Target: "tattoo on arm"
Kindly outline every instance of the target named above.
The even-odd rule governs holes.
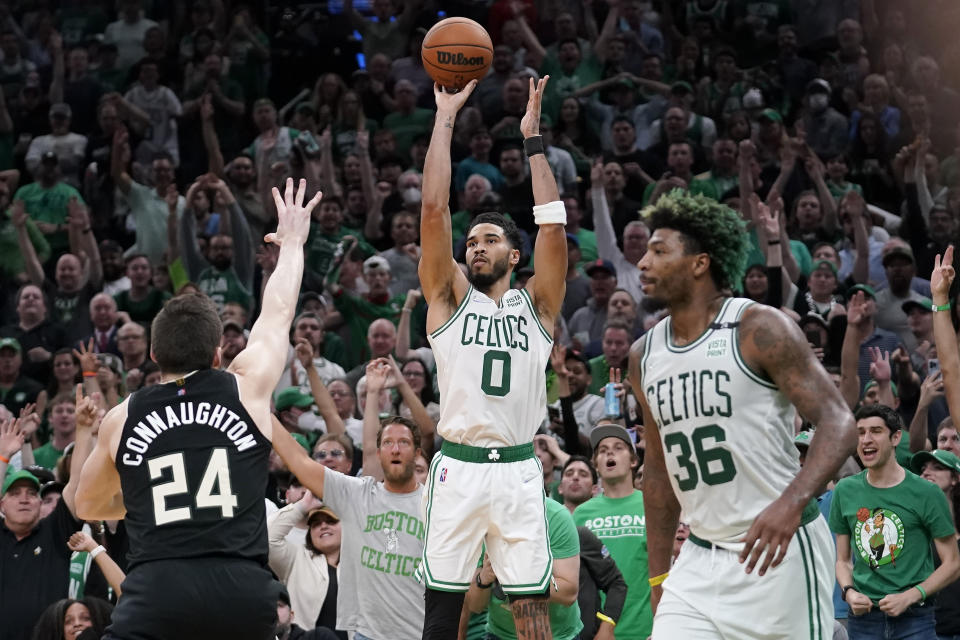
[[[518,640],[551,640],[552,636],[549,620],[548,598],[524,598],[512,602],[511,607],[516,629]]]

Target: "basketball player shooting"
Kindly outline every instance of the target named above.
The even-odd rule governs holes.
[[[638,264],[644,295],[667,308],[670,314],[631,347],[629,370],[643,411],[645,431],[644,492],[654,640],[744,638],[831,638],[833,631],[834,545],[828,528],[818,509],[816,498],[854,449],[856,434],[853,416],[794,321],[773,308],[730,296],[729,290],[741,281],[748,241],[739,214],[716,201],[675,191],[658,200],[647,217],[652,234],[647,252]],[[795,409],[818,428],[802,471],[793,442]],[[670,563],[681,506],[690,525],[690,535],[672,569]],[[772,214],[754,198],[762,219]]]
[[[105,639],[157,638],[266,640],[273,637],[279,586],[266,568],[268,548],[264,499],[271,446],[271,394],[284,370],[289,330],[297,302],[303,268],[303,245],[308,235],[311,213],[322,197],[319,192],[304,206],[306,183],[302,179],[295,195],[293,181],[287,180],[284,199],[274,187],[279,229],[264,239],[280,245],[277,267],[264,290],[262,311],[251,331],[248,344],[226,371],[220,371],[222,325],[213,302],[203,295],[184,295],[171,299],[153,321],[151,355],[161,370],[161,384],[137,391],[104,417],[95,448],[81,472],[76,501],[78,517],[84,520],[125,520],[130,540],[129,572]]]
[[[428,308],[427,331],[437,362],[441,409],[438,431],[445,441],[431,465],[425,497],[427,528],[423,561],[418,571],[426,586],[424,639],[445,640],[456,637],[464,595],[474,578],[483,542],[503,591],[510,596],[518,637],[522,640],[549,640],[548,600],[552,594],[552,563],[545,524],[542,473],[531,442],[543,416],[545,401],[545,368],[551,351],[554,326],[564,297],[567,256],[565,229],[566,216],[539,132],[541,103],[548,77],[530,83],[528,104],[521,125],[532,181],[535,220],[539,227],[536,242],[534,273],[523,290],[510,289],[511,274],[520,260],[521,237],[514,223],[498,213],[482,213],[472,220],[466,236],[467,277],[453,259],[450,212],[448,206],[451,177],[450,147],[456,115],[478,83],[474,79],[459,93],[447,93],[435,84],[437,114],[424,169],[421,228],[422,252],[419,274]]]

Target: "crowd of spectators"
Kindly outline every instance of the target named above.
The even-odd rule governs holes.
[[[222,312],[224,368],[243,349],[278,251],[261,240],[277,218],[269,189],[292,176],[325,193],[313,216],[298,314],[291,329],[288,365],[274,392],[276,418],[318,462],[345,474],[382,477],[363,418],[391,413],[413,421],[423,434],[423,453],[414,461],[421,482],[431,461],[439,400],[418,277],[420,185],[433,119],[433,86],[418,55],[426,30],[444,15],[470,16],[487,26],[494,44],[492,65],[455,123],[450,211],[455,257],[463,261],[465,232],[472,217],[491,209],[505,213],[522,229],[524,244],[515,287],[533,275],[533,198],[519,126],[526,107],[528,78],[550,74],[539,128],[566,207],[569,271],[538,448],[546,489],[576,514],[548,511],[558,560],[581,556],[580,616],[560,615],[555,637],[645,638],[650,621],[642,526],[610,553],[617,566],[603,566],[589,523],[613,501],[623,497],[641,518],[643,435],[628,388],[627,357],[631,343],[663,316],[643,298],[638,267],[650,237],[640,210],[675,188],[720,201],[742,212],[753,251],[738,293],[794,317],[852,408],[880,403],[897,411],[905,426],[895,454],[907,469],[912,455],[932,448],[960,452],[951,382],[935,338],[930,277],[936,260],[960,234],[960,4],[947,0],[910,4],[889,0],[331,0],[321,3],[249,3],[226,0],[0,0],[0,477],[5,472],[0,510],[0,637],[15,639],[99,638],[119,595],[126,550],[123,522],[82,523],[72,516],[71,445],[79,428],[96,428],[96,418],[78,411],[74,387],[81,383],[106,410],[160,377],[149,355],[151,319],[173,295],[207,294]],[[357,617],[385,615],[401,599],[377,592],[384,608],[363,606],[345,627],[336,602],[359,587],[347,583],[371,557],[341,555],[340,527],[350,519],[311,496],[276,460],[269,488],[271,566],[288,587],[278,604],[281,639],[346,637]],[[495,591],[469,596],[463,624],[468,637],[514,638]],[[938,634],[960,637],[960,594],[948,588],[937,605]],[[605,416],[603,388],[617,383],[626,433],[593,432]],[[559,583],[571,583],[572,562],[557,564]],[[403,589],[422,589],[402,569]],[[567,590],[557,607],[578,606]],[[493,578],[489,564],[480,567],[481,583]],[[798,417],[800,435],[816,429]],[[849,615],[838,595],[837,619]],[[860,471],[853,457],[843,475]],[[954,288],[953,324],[960,327]]]

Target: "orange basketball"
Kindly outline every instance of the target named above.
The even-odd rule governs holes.
[[[460,17],[450,17],[439,22],[431,28],[425,36],[422,45],[422,59],[424,68],[434,81],[446,88],[460,89],[472,80],[482,78],[486,73],[492,61],[493,47],[491,39],[484,27],[472,20]]]

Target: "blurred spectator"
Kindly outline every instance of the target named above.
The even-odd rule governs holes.
[[[142,12],[140,0],[123,0],[120,4],[120,19],[107,25],[104,35],[104,41],[117,45],[118,53],[117,65],[123,69],[127,69],[144,57],[145,51],[143,45],[146,33],[150,29],[158,26],[156,22],[145,18]]]

